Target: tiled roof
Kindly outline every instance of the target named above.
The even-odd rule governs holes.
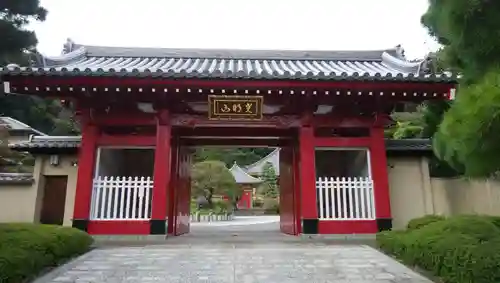
[[[280,150],[281,149],[277,148],[260,160],[250,165],[246,166],[246,170],[249,174],[260,175],[263,173],[264,165],[268,162],[270,162],[274,169],[277,176],[279,176],[280,173],[279,168],[279,152]]]
[[[10,148],[16,150],[25,150],[29,151],[33,149],[42,148],[63,149],[65,148],[76,149],[80,146],[81,136],[34,136],[29,141],[12,144],[9,145]],[[432,150],[432,146],[430,140],[426,139],[402,139],[400,140],[386,139],[385,143],[387,151],[399,152],[406,151],[428,152]],[[263,161],[278,162],[279,165],[279,149],[276,149],[267,156],[253,164],[245,167],[250,174],[259,173],[249,169],[264,163]],[[275,173],[278,174],[279,170]]]
[[[80,146],[81,136],[31,136],[29,140],[27,141],[17,143],[9,144],[9,148],[16,150],[25,150],[29,151],[35,149],[45,149],[49,148],[56,149],[65,149],[72,148],[76,149]]]
[[[248,173],[235,163],[234,163],[232,167],[229,169],[235,180],[237,184],[255,184],[262,183],[262,179],[256,178],[248,174]]]
[[[5,127],[10,131],[18,131],[31,132],[35,134],[45,136],[46,134],[37,130],[22,122],[16,119],[9,117],[4,116],[0,116],[0,127]]]
[[[51,75],[116,76],[151,77],[196,78],[272,79],[276,80],[283,79],[322,80],[354,80],[409,81],[454,82],[455,78],[448,74],[427,74],[423,69],[424,62],[410,62],[406,60],[400,47],[385,50],[363,51],[330,51],[246,50],[186,49],[149,48],[113,47],[78,45],[68,41],[66,45],[66,53],[58,57],[45,57],[40,59],[37,65],[29,68],[10,65],[0,73],[15,75]]]
[[[0,173],[0,184],[29,184],[33,182],[33,177],[31,173]]]
[[[388,139],[387,141],[386,139],[386,146],[387,150],[394,151],[431,151],[432,149],[432,145],[430,140],[428,139],[408,139],[392,140]]]

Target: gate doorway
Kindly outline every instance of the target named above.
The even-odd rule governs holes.
[[[193,187],[192,173],[194,163],[193,156],[197,148],[206,147],[219,148],[269,148],[270,155],[275,154],[277,170],[278,175],[276,181],[278,191],[275,200],[278,204],[279,215],[275,218],[280,223],[275,222],[275,227],[271,224],[274,220],[270,216],[258,218],[254,218],[257,224],[269,223],[265,229],[290,235],[297,235],[301,233],[300,218],[300,188],[298,176],[299,163],[298,156],[298,140],[296,131],[283,131],[274,129],[273,135],[266,135],[267,129],[228,128],[211,129],[181,129],[173,131],[171,147],[171,178],[169,202],[169,214],[167,228],[169,234],[177,236],[197,231],[196,227],[208,226],[200,223],[215,220],[224,221],[221,216],[196,215],[200,193],[194,192]],[[211,197],[224,202],[228,202],[233,206],[229,209],[237,211],[227,214],[228,219],[235,217],[240,220],[242,225],[247,225],[243,219],[248,219],[250,216],[239,216],[242,211],[254,206],[258,201],[257,184],[249,184],[254,180],[263,180],[261,175],[246,171],[253,165],[263,167],[267,156],[253,164],[225,164],[235,179],[242,174],[252,181],[240,181],[238,200],[232,196],[218,195]],[[229,221],[225,224],[213,225],[211,229],[217,230],[217,226],[230,226]],[[242,233],[247,233],[245,227],[239,226],[238,231]],[[234,226],[241,225],[234,221]],[[246,132],[246,135],[237,134]],[[253,229],[249,228],[248,232]],[[210,135],[206,135],[209,131]]]

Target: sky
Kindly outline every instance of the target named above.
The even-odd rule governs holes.
[[[51,0],[41,0],[41,3],[49,12],[46,22],[33,24],[30,28],[34,29],[39,40],[38,50],[49,57],[59,55],[67,38],[71,38],[76,44],[139,47],[267,49],[304,50],[363,50],[392,48],[401,43],[409,59],[421,58],[430,51],[436,50],[438,46],[420,23],[420,17],[427,10],[428,0],[255,0],[249,1],[233,0]]]

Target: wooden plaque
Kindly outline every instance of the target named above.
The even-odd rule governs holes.
[[[247,96],[233,95],[229,96],[223,95],[209,95],[208,98],[209,107],[208,116],[210,120],[228,120],[232,121],[245,120],[263,120],[263,96]]]

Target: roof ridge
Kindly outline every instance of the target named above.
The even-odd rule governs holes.
[[[248,170],[249,170],[249,168],[256,166],[256,165],[261,163],[267,159],[268,159],[275,154],[275,153],[280,151],[280,148],[275,148],[274,150],[262,158],[255,162],[249,165],[245,166],[245,169]]]
[[[16,123],[21,126],[26,128],[21,130],[30,130],[37,134],[41,136],[46,136],[48,135],[38,130],[23,122],[19,120],[9,116],[0,116],[0,120],[10,120],[10,122],[15,124]],[[14,128],[13,130],[15,130]]]
[[[381,61],[383,53],[388,53],[396,56],[398,48],[358,50],[310,50],[288,49],[254,49],[232,48],[179,48],[157,47],[137,47],[115,46],[108,46],[73,44],[71,48],[65,53],[59,56],[68,58],[72,57],[76,57],[84,53],[88,56],[101,57],[135,57],[146,58],[150,57],[163,58],[196,58],[219,59],[238,59],[261,60],[338,60],[354,61],[356,60],[375,61]],[[50,60],[57,60],[57,57],[51,57]],[[75,56],[70,55],[76,52]]]
[[[262,182],[262,179],[254,177],[249,174],[235,162],[234,163],[233,165],[229,170],[235,179],[236,182],[239,183],[257,183]],[[237,174],[243,175],[243,178],[247,178],[248,182],[244,182],[240,180],[237,180]]]

